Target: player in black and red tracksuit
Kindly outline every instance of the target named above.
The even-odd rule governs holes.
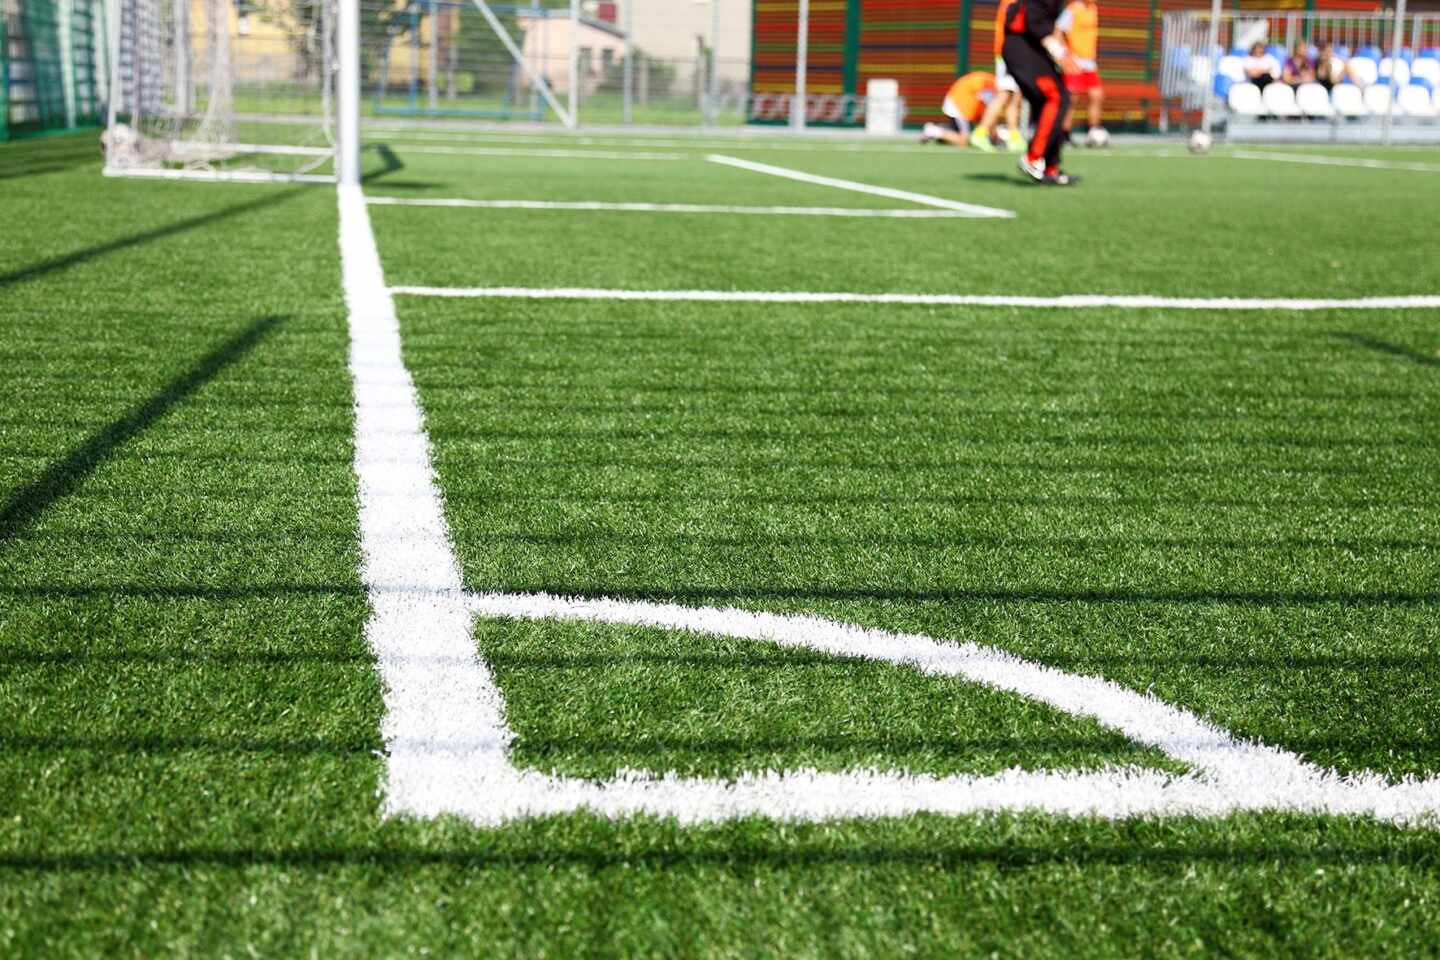
[[[1061,73],[1079,72],[1079,67],[1065,48],[1055,25],[1066,0],[1015,0],[1007,16],[1003,52],[1006,67],[1030,105],[1034,132],[1027,152],[1020,162],[1021,170],[1034,181],[1068,186],[1079,179],[1062,172],[1060,166],[1061,151],[1066,136],[1061,124],[1069,106],[1069,95]]]

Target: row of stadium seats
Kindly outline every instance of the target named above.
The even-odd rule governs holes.
[[[1391,113],[1391,87],[1379,83],[1363,88],[1349,82],[1336,85],[1329,93],[1319,83],[1305,83],[1296,88],[1274,81],[1262,89],[1248,82],[1230,83],[1226,77],[1218,77],[1215,92],[1224,97],[1231,111],[1239,116],[1258,117],[1288,117],[1354,118]],[[1432,92],[1421,85],[1411,84],[1397,88],[1393,114],[1425,119],[1440,117],[1440,92]]]
[[[1344,62],[1347,78],[1352,82],[1363,87],[1378,83],[1389,86],[1393,73],[1396,84],[1402,86],[1414,83],[1424,86],[1432,93],[1440,86],[1440,57],[1430,56],[1428,48],[1422,55],[1407,61],[1403,58],[1396,60],[1390,57],[1374,58],[1358,55],[1350,58],[1336,57]],[[1244,58],[1236,55],[1221,57],[1217,70],[1219,78],[1225,78],[1234,83],[1245,82]]]
[[[1363,47],[1351,57],[1343,47],[1335,47],[1335,58],[1344,66],[1345,80],[1363,88],[1377,84],[1389,86],[1393,77],[1396,86],[1420,86],[1430,94],[1440,90],[1440,49],[1426,46],[1417,53],[1404,49],[1399,58],[1368,55],[1379,51],[1373,47]],[[1188,59],[1188,69],[1191,81],[1201,86],[1212,86],[1216,94],[1224,99],[1233,84],[1247,82],[1245,58],[1237,53],[1221,57],[1215,68],[1215,78],[1211,80],[1211,61],[1203,58]],[[1284,63],[1284,52],[1273,46],[1271,54],[1277,63]]]

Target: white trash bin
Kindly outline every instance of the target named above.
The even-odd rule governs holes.
[[[903,120],[901,104],[897,80],[876,78],[868,81],[866,93],[866,116],[865,127],[867,134],[894,135],[900,133]]]

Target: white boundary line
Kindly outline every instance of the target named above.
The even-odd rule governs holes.
[[[967,218],[968,214],[947,210],[850,208],[798,206],[752,206],[667,203],[583,201],[548,201],[503,199],[483,200],[460,198],[413,198],[374,196],[367,198],[367,203],[374,205],[494,209],[672,213],[681,214],[783,215],[864,218],[929,219]]]
[[[807,183],[916,203],[921,205],[956,211],[978,218],[1015,218],[1013,211],[961,202],[908,191],[876,186],[859,182],[817,175],[782,167],[742,159],[720,154],[709,154],[705,158],[710,162]]]
[[[931,294],[774,291],[670,290],[634,290],[599,288],[563,288],[395,286],[389,289],[395,295],[452,298],[536,299],[581,299],[680,302],[842,303],[1045,308],[1064,309],[1095,308],[1207,310],[1280,310],[1295,311],[1404,309],[1440,309],[1440,295],[1313,299],[1259,298],[1182,298],[1141,295],[1065,295],[1052,297],[1005,295]]]
[[[132,167],[107,167],[102,170],[106,177],[159,179],[170,181],[190,180],[197,181],[258,183],[336,183],[334,175],[312,174],[291,174],[253,170],[228,170],[167,168],[161,169]]]
[[[693,153],[630,151],[625,152],[563,149],[558,148],[460,147],[449,147],[437,145],[392,142],[387,144],[393,149],[421,155],[438,155],[549,158],[653,161],[676,161],[694,158]]]
[[[1162,815],[1217,816],[1240,810],[1282,810],[1369,815],[1399,823],[1433,825],[1440,821],[1440,778],[1390,785],[1373,773],[1342,778],[1275,747],[1240,741],[1194,714],[1106,680],[1070,674],[993,649],[859,627],[819,618],[630,601],[569,599],[540,594],[464,594],[459,564],[449,539],[414,384],[403,361],[394,303],[386,288],[361,189],[339,188],[342,265],[351,340],[350,368],[355,390],[355,463],[360,501],[361,573],[372,610],[364,632],[379,664],[386,710],[381,727],[387,753],[383,808],[388,816],[458,815],[478,824],[494,825],[529,816],[580,811],[615,817],[646,813],[692,823],[759,815],[789,821],[906,814],[1022,810],[1113,818]],[[1086,773],[1010,770],[991,776],[919,777],[896,771],[766,771],[726,781],[624,771],[602,783],[518,769],[510,761],[502,695],[477,651],[471,628],[474,616],[635,624],[747,639],[908,666],[927,674],[958,677],[1092,719],[1189,765],[1194,772],[1180,776],[1132,767]]]
[[[1250,160],[1261,160],[1318,165],[1419,172],[1440,173],[1440,165],[1412,162],[1389,161],[1363,158],[1349,158],[1320,155],[1294,154],[1244,150],[1237,149],[1230,152],[1228,156],[1235,159]]]

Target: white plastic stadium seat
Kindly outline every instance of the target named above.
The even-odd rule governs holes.
[[[1391,96],[1389,87],[1378,83],[1365,88],[1363,96],[1367,108],[1372,114],[1383,115],[1389,110]]]
[[[1218,67],[1219,74],[1228,78],[1236,83],[1245,82],[1244,60],[1241,56],[1227,55],[1220,59]],[[1440,61],[1436,61],[1438,67],[1440,65]]]
[[[1266,86],[1262,92],[1264,104],[1268,112],[1277,117],[1298,117],[1302,113],[1296,103],[1295,90],[1286,84],[1278,82],[1272,82]]]
[[[1211,82],[1211,62],[1207,59],[1197,56],[1190,62],[1189,73],[1194,84],[1202,88],[1208,88]]]
[[[1358,86],[1347,83],[1334,86],[1332,93],[1332,101],[1335,112],[1343,117],[1358,117],[1367,115],[1362,92]]]
[[[1418,85],[1408,85],[1398,89],[1397,112],[1402,112],[1408,116],[1420,118],[1432,118],[1436,116],[1435,108],[1431,102],[1431,96],[1428,90]]]
[[[1440,87],[1440,60],[1429,58],[1419,58],[1414,61],[1411,67],[1412,77],[1427,80],[1433,88]]]
[[[1354,82],[1363,88],[1372,85],[1377,82],[1379,70],[1375,60],[1365,57],[1356,57],[1348,62],[1347,69]]]
[[[1378,70],[1380,78],[1389,78],[1393,62],[1397,86],[1402,86],[1408,84],[1410,79],[1410,67],[1404,60],[1393,61],[1391,57],[1385,57],[1379,63]]]
[[[1227,101],[1232,112],[1244,116],[1264,116],[1266,111],[1259,88],[1253,84],[1247,82],[1233,84],[1228,93]]]
[[[1303,114],[1310,117],[1329,117],[1334,115],[1335,111],[1331,104],[1329,96],[1323,86],[1317,83],[1304,83],[1298,88],[1295,95],[1297,105]]]

